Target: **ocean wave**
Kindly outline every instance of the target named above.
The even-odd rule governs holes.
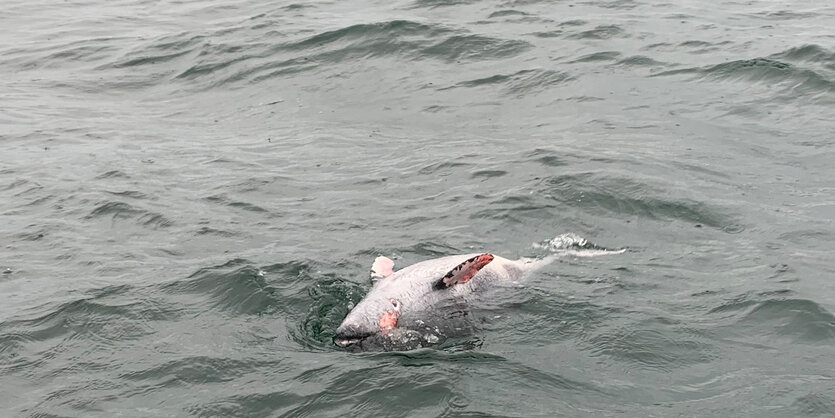
[[[235,259],[218,266],[202,268],[185,279],[175,281],[164,285],[160,288],[164,293],[173,294],[191,295],[190,302],[202,309],[209,309],[229,312],[233,314],[251,315],[272,313],[281,303],[281,298],[277,291],[265,280],[265,271],[242,259]],[[304,264],[292,264],[287,267],[294,271],[301,271],[305,269]]]
[[[749,337],[756,335],[758,340],[768,341],[773,338],[786,338],[796,343],[825,344],[835,339],[835,315],[813,300],[796,298],[791,297],[791,292],[787,291],[779,297],[772,292],[762,292],[758,294],[745,294],[728,300],[710,310],[709,314],[723,317],[725,321],[733,321],[724,328],[726,332],[745,335]]]
[[[835,52],[816,44],[808,44],[802,46],[790,48],[782,52],[771,55],[771,58],[793,61],[819,62],[831,67],[835,66]]]
[[[23,318],[13,319],[0,323],[0,356],[7,356],[0,366],[4,366],[7,372],[18,372],[25,367],[34,367],[35,363],[40,364],[66,350],[73,340],[83,340],[89,345],[101,348],[122,344],[128,341],[141,339],[154,332],[149,323],[157,321],[165,321],[174,320],[180,316],[182,310],[158,299],[148,299],[136,295],[137,289],[127,285],[108,287],[94,291],[91,296],[62,303],[56,306],[41,306],[38,311],[46,312],[33,318]]]
[[[487,217],[493,219],[517,219],[532,216],[539,218],[550,218],[561,212],[563,217],[568,208],[611,217],[636,216],[644,219],[666,221],[682,221],[698,227],[705,226],[721,229],[730,227],[739,228],[739,224],[721,209],[693,199],[664,196],[653,187],[638,180],[599,173],[585,173],[554,175],[541,178],[536,186],[537,194],[502,196],[492,201],[490,207],[477,212],[473,217]]]
[[[134,205],[120,201],[106,201],[98,204],[84,219],[93,220],[99,218],[108,218],[114,221],[119,220],[128,220],[133,219],[137,224],[155,229],[170,227],[174,222],[162,214],[146,210]]]
[[[240,82],[259,82],[275,77],[280,77],[306,71],[326,69],[343,62],[361,59],[386,58],[398,58],[410,60],[435,59],[450,62],[502,59],[515,56],[531,48],[529,43],[519,40],[498,38],[469,33],[439,25],[431,25],[402,20],[394,20],[375,23],[358,24],[323,32],[297,40],[286,41],[282,39],[278,45],[269,46],[268,39],[260,40],[253,45],[247,45],[245,51],[240,50],[244,45],[215,45],[206,40],[199,42],[182,42],[180,48],[199,49],[199,53],[192,58],[195,62],[175,76],[179,79],[192,81],[205,80],[210,81],[209,86]],[[173,60],[175,54],[168,54]],[[153,62],[144,59],[142,63]]]
[[[753,58],[755,59],[737,60],[704,67],[695,67],[671,70],[656,73],[651,76],[695,75],[697,80],[716,80],[734,82],[744,82],[767,85],[780,84],[785,88],[798,93],[813,93],[817,95],[835,91],[835,81],[824,75],[812,69],[800,67],[789,63],[769,58]]]

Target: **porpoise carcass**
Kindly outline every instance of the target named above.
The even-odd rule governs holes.
[[[511,284],[527,273],[550,261],[549,259],[523,259],[515,261],[486,253],[442,257],[420,262],[396,271],[392,260],[384,256],[377,257],[372,266],[371,275],[375,283],[365,298],[352,309],[336,331],[334,342],[337,346],[354,350],[398,350],[409,349],[435,344],[444,339],[464,336],[472,333],[474,325],[468,315],[468,303],[486,289],[499,283]]]

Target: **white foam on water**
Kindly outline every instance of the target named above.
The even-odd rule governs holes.
[[[562,256],[587,257],[593,257],[626,253],[626,248],[616,250],[612,250],[600,247],[590,242],[586,239],[574,233],[566,233],[558,235],[552,239],[542,242],[532,244],[533,248],[540,250],[546,250],[555,255]]]
[[[558,253],[561,255],[580,257],[596,257],[601,256],[621,254],[626,252],[626,249],[614,250],[583,249],[585,250],[565,250]]]

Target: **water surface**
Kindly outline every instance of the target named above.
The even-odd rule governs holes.
[[[0,408],[5,416],[818,416],[835,414],[835,260],[835,122],[835,7],[825,1],[792,2],[514,1],[436,0],[327,2],[191,1],[11,1],[0,15],[0,144],[0,237]],[[477,335],[462,343],[395,353],[348,353],[331,344],[334,331],[347,312],[369,290],[368,268],[376,255],[392,257],[401,266],[443,255],[488,251],[510,258],[543,255],[533,244],[574,233],[599,247],[628,250],[620,255],[590,258],[567,254],[496,300]]]

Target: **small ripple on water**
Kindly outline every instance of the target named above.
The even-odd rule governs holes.
[[[270,217],[276,217],[277,215],[258,205],[252,203],[236,200],[227,196],[226,194],[220,194],[209,196],[204,198],[205,201],[215,204],[220,204],[232,208],[252,212],[262,213]]]
[[[530,14],[522,11],[509,9],[504,10],[500,10],[490,13],[487,18],[492,19],[502,17],[522,17],[531,16]]]
[[[835,415],[835,391],[829,394],[813,391],[812,393],[799,397],[791,405],[799,412],[807,416],[826,416]]]
[[[228,358],[217,358],[202,356],[195,356],[165,362],[143,370],[127,372],[120,375],[119,379],[134,381],[154,381],[158,383],[167,382],[180,385],[227,382],[236,378],[264,367],[268,367],[272,364],[263,364],[257,361],[247,360],[239,360]]]
[[[191,303],[202,305],[208,305],[209,309],[215,309],[239,315],[267,314],[272,312],[281,305],[279,296],[274,288],[268,284],[261,269],[256,267],[243,259],[233,259],[222,265],[201,269],[184,280],[179,280],[162,286],[162,290],[167,293],[192,295]]]
[[[532,45],[524,41],[516,40],[508,40],[489,37],[478,35],[456,35],[423,50],[422,56],[439,58],[448,61],[474,61],[490,59],[503,58],[515,56],[533,47]]]
[[[785,290],[780,292],[762,292],[755,294],[744,294],[728,300],[710,310],[708,315],[721,315],[723,322],[733,321],[723,327],[727,333],[745,335],[763,341],[771,340],[775,337],[789,340],[796,343],[823,344],[835,338],[835,316],[816,302],[805,299],[791,298],[793,292]]]
[[[286,48],[290,49],[307,50],[313,47],[320,47],[337,42],[348,41],[366,41],[374,39],[388,39],[402,37],[412,37],[416,36],[430,38],[453,31],[436,25],[430,25],[404,20],[395,20],[385,22],[366,24],[358,24],[335,30],[324,32],[295,43],[288,44]],[[370,45],[376,45],[373,41]],[[386,53],[385,49],[380,53]]]
[[[122,178],[127,179],[131,177],[126,173],[122,171],[118,170],[112,170],[101,174],[96,177],[96,179],[120,178]]]
[[[472,218],[500,219],[519,222],[526,218],[544,219],[562,211],[567,207],[602,215],[609,215],[621,218],[626,214],[652,220],[671,221],[682,221],[698,227],[706,226],[724,230],[729,233],[736,233],[745,228],[719,209],[696,200],[666,196],[662,197],[653,196],[653,187],[630,178],[615,177],[594,172],[589,173],[553,175],[538,179],[537,193],[531,193],[496,196],[489,207],[472,214]],[[558,164],[559,159],[555,160],[544,157],[547,164]]]
[[[437,8],[471,4],[476,3],[481,0],[417,0],[413,3],[413,7],[418,8],[431,8],[429,9]]]
[[[634,367],[666,371],[699,363],[706,363],[712,361],[715,357],[712,346],[691,336],[689,332],[667,327],[647,329],[638,329],[634,325],[626,329],[617,329],[600,332],[588,339],[592,356],[604,356],[625,364],[630,368]]]
[[[580,33],[569,34],[566,38],[573,39],[603,40],[604,40],[616,37],[621,37],[626,36],[623,28],[617,25],[601,25],[592,29],[579,32]]]
[[[437,175],[439,176],[448,175],[457,168],[466,167],[474,167],[473,163],[450,160],[424,166],[417,171],[417,174],[424,175]]]
[[[483,78],[460,82],[450,87],[442,88],[438,90],[446,90],[456,88],[475,88],[485,86],[490,87],[494,85],[499,85],[503,86],[504,93],[513,96],[521,96],[531,94],[543,93],[552,87],[571,80],[572,78],[568,73],[551,70],[532,69],[530,70],[523,70],[508,75],[498,74]]]
[[[622,53],[615,51],[603,51],[585,55],[568,62],[569,64],[576,63],[581,63],[603,61],[612,61],[617,59]]]
[[[137,298],[133,287],[125,285],[107,287],[96,292],[91,297],[67,302],[52,308],[45,315],[30,319],[18,319],[0,323],[0,353],[6,353],[12,361],[7,367],[6,373],[19,373],[23,371],[22,367],[30,368],[29,373],[43,372],[38,367],[34,367],[33,361],[44,367],[47,360],[79,344],[84,344],[101,350],[120,345],[130,341],[137,341],[153,333],[150,322],[175,320],[180,314],[180,309],[158,300]],[[30,361],[18,355],[29,351],[36,356]]]
[[[618,66],[629,67],[665,67],[669,66],[669,64],[658,61],[646,56],[642,55],[635,55],[619,60],[614,64]]]
[[[232,396],[205,403],[187,407],[186,411],[199,416],[266,416],[278,413],[280,415],[292,405],[301,404],[306,399],[302,396],[284,391],[276,391],[274,392],[257,392]]]
[[[151,212],[125,202],[119,201],[107,201],[99,203],[85,218],[89,220],[100,218],[109,218],[112,220],[124,220],[133,219],[139,224],[147,227],[156,228],[164,228],[173,224],[174,222],[159,213]]]

